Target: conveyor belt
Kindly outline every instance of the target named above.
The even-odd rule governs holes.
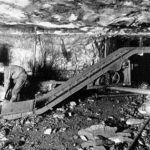
[[[30,100],[30,106],[35,104],[35,108],[36,108],[36,104],[41,101],[46,104],[44,107],[37,109],[36,109],[33,111],[29,110],[28,112],[27,110],[13,115],[11,114],[12,119],[14,116],[15,115],[19,117],[25,116],[27,114],[41,114],[52,108],[61,102],[65,100],[72,95],[85,87],[91,83],[105,73],[113,68],[113,70],[116,66],[116,70],[119,65],[117,64],[120,64],[121,65],[124,60],[135,54],[142,53],[150,53],[150,47],[124,47],[126,48],[121,48],[112,53],[102,60],[96,64],[86,69],[86,70],[70,79],[62,84],[58,86],[58,87],[44,95],[33,100]],[[21,108],[21,103],[20,106]]]
[[[140,53],[150,53],[150,47],[144,47],[140,48],[134,47],[124,47],[126,48],[121,48],[109,55],[101,61],[98,63],[90,67],[86,70],[74,77],[70,79],[61,85],[59,86],[54,90],[50,92],[42,97],[43,98],[47,99],[47,105],[44,107],[40,109],[35,112],[37,114],[41,114],[50,109],[59,103],[63,101],[70,96],[80,90],[86,86],[91,83],[99,77],[108,71],[112,69],[110,68],[113,67],[113,69],[115,65],[122,62],[126,59],[135,54]],[[40,98],[36,101],[41,100],[41,98]]]

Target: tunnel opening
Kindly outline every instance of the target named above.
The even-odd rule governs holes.
[[[139,55],[134,55],[129,58],[131,65],[131,84],[134,85],[139,85],[143,83],[146,83],[150,85],[150,54],[148,53],[146,53],[141,56]],[[123,36],[119,35],[117,36],[108,38],[107,44],[108,48],[107,54],[109,54],[120,48],[125,47],[150,47],[150,37],[148,36],[139,35],[131,36]]]
[[[143,54],[143,56],[138,55],[134,55],[130,58],[131,66],[131,80],[133,85],[139,85],[143,83],[146,83],[150,85],[150,54],[146,53],[147,54]]]

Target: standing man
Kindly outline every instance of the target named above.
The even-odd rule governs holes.
[[[27,80],[27,74],[24,68],[21,67],[16,65],[7,66],[5,67],[1,65],[0,67],[0,71],[1,73],[3,69],[4,75],[4,88],[5,90],[4,95],[4,99],[8,100],[8,96],[11,89],[11,95],[10,102],[20,101],[19,100],[19,96],[20,92],[24,86]]]

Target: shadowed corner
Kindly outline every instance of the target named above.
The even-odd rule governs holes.
[[[8,65],[10,61],[9,57],[9,53],[10,51],[11,45],[10,45],[6,43],[7,44],[0,44],[0,63],[3,63],[4,65]]]
[[[1,63],[5,66],[9,64],[10,61],[9,56],[10,48],[13,47],[9,44],[5,43],[0,43],[0,63]],[[1,72],[0,73],[0,85],[3,85],[4,74]]]

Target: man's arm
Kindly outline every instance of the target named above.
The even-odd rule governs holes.
[[[4,73],[4,87],[5,91],[4,98],[5,99],[8,91],[10,87],[10,71],[9,67],[7,68],[5,68]]]

